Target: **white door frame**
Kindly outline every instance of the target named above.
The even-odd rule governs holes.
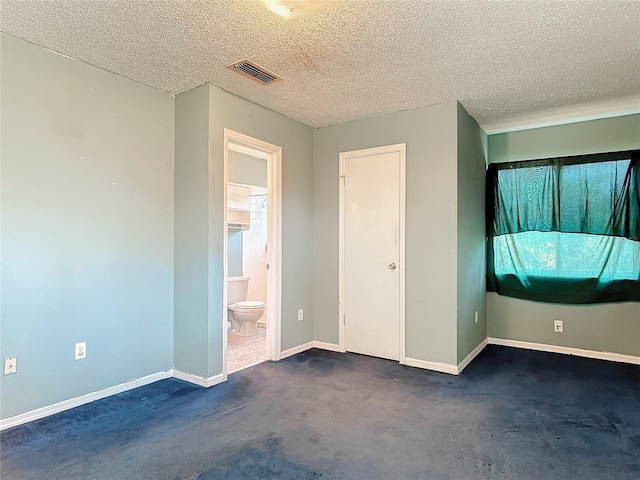
[[[346,352],[345,329],[345,244],[344,237],[345,233],[346,183],[346,161],[351,158],[399,152],[400,157],[399,188],[400,199],[399,224],[399,266],[399,316],[399,336],[400,340],[399,351],[399,362],[404,365],[406,361],[405,347],[406,343],[405,332],[405,219],[406,187],[406,143],[398,144],[340,153],[339,158],[339,170],[340,174],[339,183],[339,321],[339,347],[341,352]]]
[[[267,222],[268,262],[269,268],[267,274],[267,358],[276,361],[280,359],[281,341],[281,267],[282,233],[282,148],[252,137],[224,128],[224,219],[225,233],[223,237],[223,305],[222,318],[223,340],[223,380],[227,379],[228,374],[227,355],[227,332],[228,310],[227,300],[228,250],[228,237],[226,233],[227,220],[228,154],[230,150],[265,159],[267,164],[268,217]]]

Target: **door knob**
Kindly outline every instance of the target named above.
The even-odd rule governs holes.
[[[388,268],[391,270],[395,270],[397,267],[396,263],[392,263],[390,264],[389,264]]]

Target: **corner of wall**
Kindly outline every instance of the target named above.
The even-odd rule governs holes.
[[[209,92],[207,86],[200,86],[176,96],[175,140],[174,155],[174,323],[174,368],[182,371],[208,377],[208,365],[206,320],[208,316],[208,266],[209,258],[208,207],[209,115],[208,100]]]
[[[8,35],[0,34],[2,79],[2,188],[2,209],[16,214],[2,216],[3,281],[1,349],[4,355],[20,359],[18,374],[2,377],[2,417],[11,417],[100,391],[113,392],[114,386],[168,369],[172,365],[174,232],[173,215],[174,147],[174,98],[166,93]],[[75,342],[87,342],[88,357],[76,362],[73,352]]]
[[[570,348],[627,355],[640,356],[640,304],[636,302],[583,305],[569,305],[535,302],[504,296],[489,291],[487,295],[489,321],[488,336],[507,341],[566,348]],[[488,136],[489,153],[488,162],[495,163],[578,155],[640,149],[640,113],[572,123],[492,134]],[[554,333],[552,326],[554,318],[563,320],[565,331],[561,334]]]
[[[487,339],[486,293],[485,280],[486,273],[485,218],[484,206],[485,200],[486,148],[486,136],[478,124],[458,101],[457,115],[457,145],[458,149],[457,162],[457,193],[458,199],[457,222],[458,229],[457,234],[457,362],[462,362]]]

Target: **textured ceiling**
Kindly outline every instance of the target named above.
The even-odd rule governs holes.
[[[308,125],[318,127],[458,99],[484,127],[549,109],[571,109],[590,102],[640,105],[640,1],[510,1],[334,0],[328,8],[286,21],[265,8],[262,3],[250,0],[179,1],[175,0],[29,1],[1,0],[1,31],[173,94],[209,82]],[[245,57],[281,76],[284,80],[265,87],[224,67]]]

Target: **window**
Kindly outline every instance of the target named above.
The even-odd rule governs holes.
[[[487,180],[488,290],[511,296],[541,301],[563,303],[594,303],[616,301],[640,301],[640,164],[639,151],[489,165]]]

